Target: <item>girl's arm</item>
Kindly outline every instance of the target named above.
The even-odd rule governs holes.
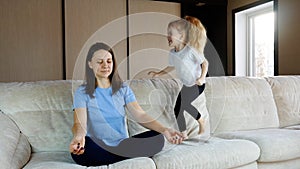
[[[205,81],[206,76],[208,71],[208,66],[209,64],[207,60],[206,59],[202,62],[201,67],[202,69],[201,76],[197,79],[196,84],[202,86]]]
[[[175,130],[168,128],[165,127],[161,124],[146,113],[140,106],[137,101],[136,101],[129,103],[126,105],[130,113],[134,119],[135,120],[143,126],[147,128],[158,132],[164,135],[169,142],[174,144],[178,144],[182,143],[183,140],[182,135],[181,133]]]
[[[87,119],[87,112],[86,108],[76,108],[74,112],[74,124],[72,128],[73,138],[70,144],[69,148],[71,153],[79,155],[79,154],[83,154],[84,150],[85,140],[86,133]]]
[[[175,68],[172,66],[169,66],[165,67],[165,68],[158,72],[152,71],[148,72],[148,76],[149,75],[153,77],[161,76],[170,72],[174,70]]]

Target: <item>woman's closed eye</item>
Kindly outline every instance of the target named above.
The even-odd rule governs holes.
[[[106,60],[105,62],[110,64],[111,62],[112,64],[112,60],[108,59],[110,60]],[[101,60],[96,62],[98,63],[96,64],[101,64],[105,61]]]

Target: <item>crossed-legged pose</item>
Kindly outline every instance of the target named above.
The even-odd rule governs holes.
[[[74,95],[73,108],[74,106],[74,124],[72,129],[73,137],[69,147],[73,160],[78,164],[86,166],[95,166],[111,164],[125,159],[137,157],[150,157],[161,151],[164,145],[164,136],[170,142],[174,144],[180,144],[183,139],[182,134],[178,131],[165,127],[150,116],[145,113],[136,100],[134,93],[129,86],[122,82],[118,74],[116,62],[114,54],[111,48],[107,45],[103,43],[96,43],[89,49],[86,60],[86,82],[77,89]],[[151,130],[131,137],[128,136],[125,119],[125,107],[131,113],[135,120],[143,126]]]

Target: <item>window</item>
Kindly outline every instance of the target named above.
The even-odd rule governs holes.
[[[274,76],[274,22],[273,1],[266,3],[253,7],[234,13],[235,25],[234,54],[235,52],[235,74],[238,76],[253,76],[257,77]]]

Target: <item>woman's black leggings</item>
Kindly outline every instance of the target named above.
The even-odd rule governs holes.
[[[164,136],[158,132],[152,131],[149,131],[142,133],[126,139],[120,142],[120,144],[116,146],[109,146],[105,144],[102,140],[98,140],[85,136],[85,149],[84,153],[80,155],[76,155],[71,153],[73,160],[78,164],[85,166],[94,166],[107,165],[127,159],[137,157],[151,157],[157,153],[161,151],[164,145]]]
[[[186,123],[184,115],[184,110],[197,120],[201,117],[201,115],[198,111],[191,103],[203,92],[205,88],[205,84],[204,84],[201,86],[196,85],[189,87],[188,87],[184,85],[183,86],[177,98],[174,110],[175,115],[177,120],[178,126],[180,131],[185,131],[186,129]]]

